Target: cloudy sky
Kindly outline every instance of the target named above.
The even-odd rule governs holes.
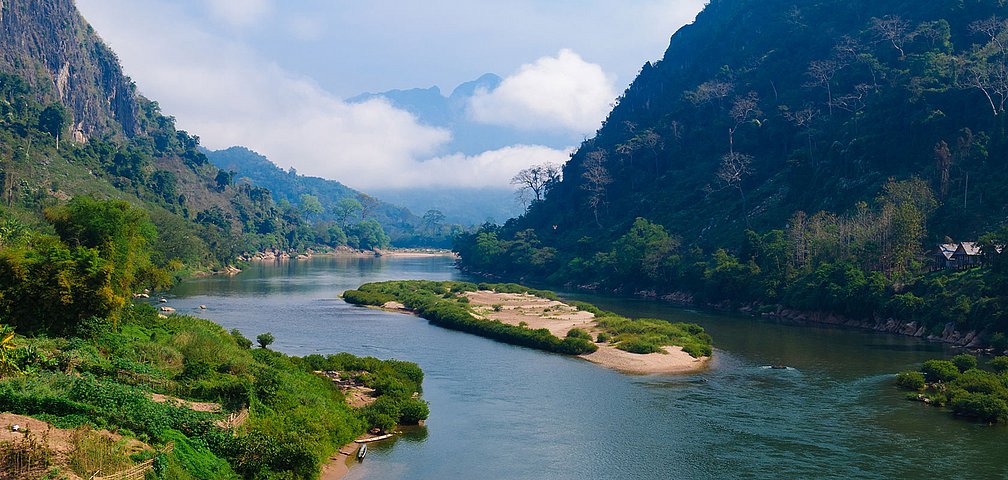
[[[574,145],[595,132],[616,98],[632,80],[644,62],[661,58],[672,33],[693,19],[706,0],[466,0],[390,1],[296,0],[77,0],[79,9],[121,59],[125,69],[145,95],[159,102],[164,112],[176,117],[178,126],[200,136],[203,144],[212,150],[242,144],[265,155],[284,168],[293,166],[301,173],[333,178],[359,189],[419,186],[503,186],[518,169],[545,161],[564,162],[569,152],[564,146],[515,145],[474,155],[433,155],[451,139],[452,132],[420,124],[415,117],[380,100],[350,105],[341,100],[365,92],[437,86],[446,92],[487,72],[505,77],[496,90],[478,92],[467,108],[472,119],[483,123],[564,132]]]

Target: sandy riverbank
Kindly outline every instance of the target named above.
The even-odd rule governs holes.
[[[383,440],[392,437],[400,432],[394,432],[394,434],[383,435],[377,436],[369,434],[363,435],[350,444],[342,446],[329,460],[323,467],[319,479],[322,480],[340,480],[348,473],[351,466],[356,463],[356,455],[361,444]]]
[[[348,473],[351,462],[355,461],[354,455],[356,454],[356,449],[357,443],[355,442],[341,447],[337,453],[323,466],[319,479],[322,480],[340,480]]]
[[[450,257],[456,257],[454,253],[449,250],[431,249],[386,249],[373,251],[367,250],[357,250],[347,247],[339,248],[317,252],[311,251],[298,254],[293,254],[282,251],[267,251],[241,257],[237,260],[249,262],[264,261],[270,262],[275,261],[302,260],[317,257],[352,258],[392,257],[401,258]]]
[[[573,328],[583,329],[595,337],[603,331],[597,326],[595,315],[560,302],[525,294],[499,293],[490,291],[466,292],[471,306],[482,317],[516,326],[523,322],[531,329],[545,328],[561,339]],[[708,366],[710,357],[694,358],[678,347],[664,347],[665,353],[637,354],[620,350],[610,344],[598,344],[598,351],[580,357],[597,364],[627,373],[638,374],[673,374],[688,373],[702,370]]]

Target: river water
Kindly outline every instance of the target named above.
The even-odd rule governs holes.
[[[302,261],[254,264],[237,276],[188,280],[175,289],[169,303],[181,312],[202,316],[251,338],[270,330],[277,339],[272,348],[293,355],[342,352],[414,361],[425,371],[424,398],[431,403],[427,427],[416,428],[395,439],[372,445],[366,460],[352,468],[347,479],[473,479],[910,478],[1008,478],[1008,430],[954,418],[943,411],[905,400],[893,384],[893,374],[928,359],[951,354],[943,346],[910,338],[847,330],[793,326],[746,317],[717,315],[678,309],[656,302],[581,295],[566,295],[622,314],[701,323],[714,338],[716,350],[712,368],[701,373],[681,376],[629,376],[577,359],[504,344],[433,326],[420,318],[351,306],[337,298],[341,292],[367,282],[394,279],[464,280],[447,257],[409,258],[318,258]],[[769,369],[769,365],[788,365],[787,370]]]

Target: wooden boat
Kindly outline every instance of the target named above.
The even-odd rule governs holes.
[[[367,445],[362,443],[357,453],[357,457],[358,461],[363,461],[364,458],[367,452]]]
[[[374,442],[387,439],[392,437],[395,435],[390,433],[391,434],[386,434],[378,436],[361,439],[356,440],[356,442],[361,444],[366,443]]]

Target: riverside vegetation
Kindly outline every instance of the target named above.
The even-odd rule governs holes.
[[[923,363],[919,370],[902,372],[897,375],[896,381],[899,386],[913,392],[907,394],[909,399],[922,401],[938,407],[946,407],[956,414],[992,423],[1008,421],[1008,356],[995,357],[983,368],[979,368],[976,357],[968,354],[960,354],[949,360],[930,360]]]
[[[123,464],[154,457],[153,477],[166,479],[209,478],[316,478],[320,465],[332,453],[370,428],[388,431],[396,425],[416,423],[428,416],[427,404],[416,397],[424,376],[416,364],[340,354],[299,358],[252,346],[252,342],[236,331],[229,333],[209,321],[178,315],[164,317],[147,304],[132,304],[132,292],[167,280],[167,274],[154,259],[157,231],[144,212],[121,201],[98,201],[77,197],[66,206],[46,210],[54,234],[22,228],[4,237],[0,255],[0,319],[11,326],[0,327],[0,411],[33,416],[60,428],[94,427],[113,430],[127,438],[136,438],[159,448],[119,460]],[[362,408],[351,408],[334,382],[312,372],[320,370],[338,370],[375,390],[376,401]],[[220,412],[196,411],[181,402],[158,403],[153,394],[218,403]],[[247,419],[242,425],[227,424],[227,414],[247,410]],[[53,473],[43,461],[40,469],[20,472],[21,479]],[[174,445],[168,453],[159,447]]]
[[[357,289],[344,292],[343,297],[347,302],[359,305],[382,306],[390,302],[398,302],[435,325],[471,333],[507,343],[563,354],[580,355],[594,352],[598,349],[593,340],[603,343],[613,343],[618,348],[627,352],[643,354],[661,352],[663,346],[678,346],[695,358],[712,355],[712,339],[699,325],[650,319],[629,319],[582,302],[570,302],[577,309],[593,313],[602,331],[595,340],[584,330],[572,328],[562,340],[545,328],[535,329],[482,318],[470,307],[466,292],[488,291],[525,294],[552,300],[559,300],[554,292],[533,289],[515,284],[498,284],[412,280],[408,281],[390,281],[364,284]]]

